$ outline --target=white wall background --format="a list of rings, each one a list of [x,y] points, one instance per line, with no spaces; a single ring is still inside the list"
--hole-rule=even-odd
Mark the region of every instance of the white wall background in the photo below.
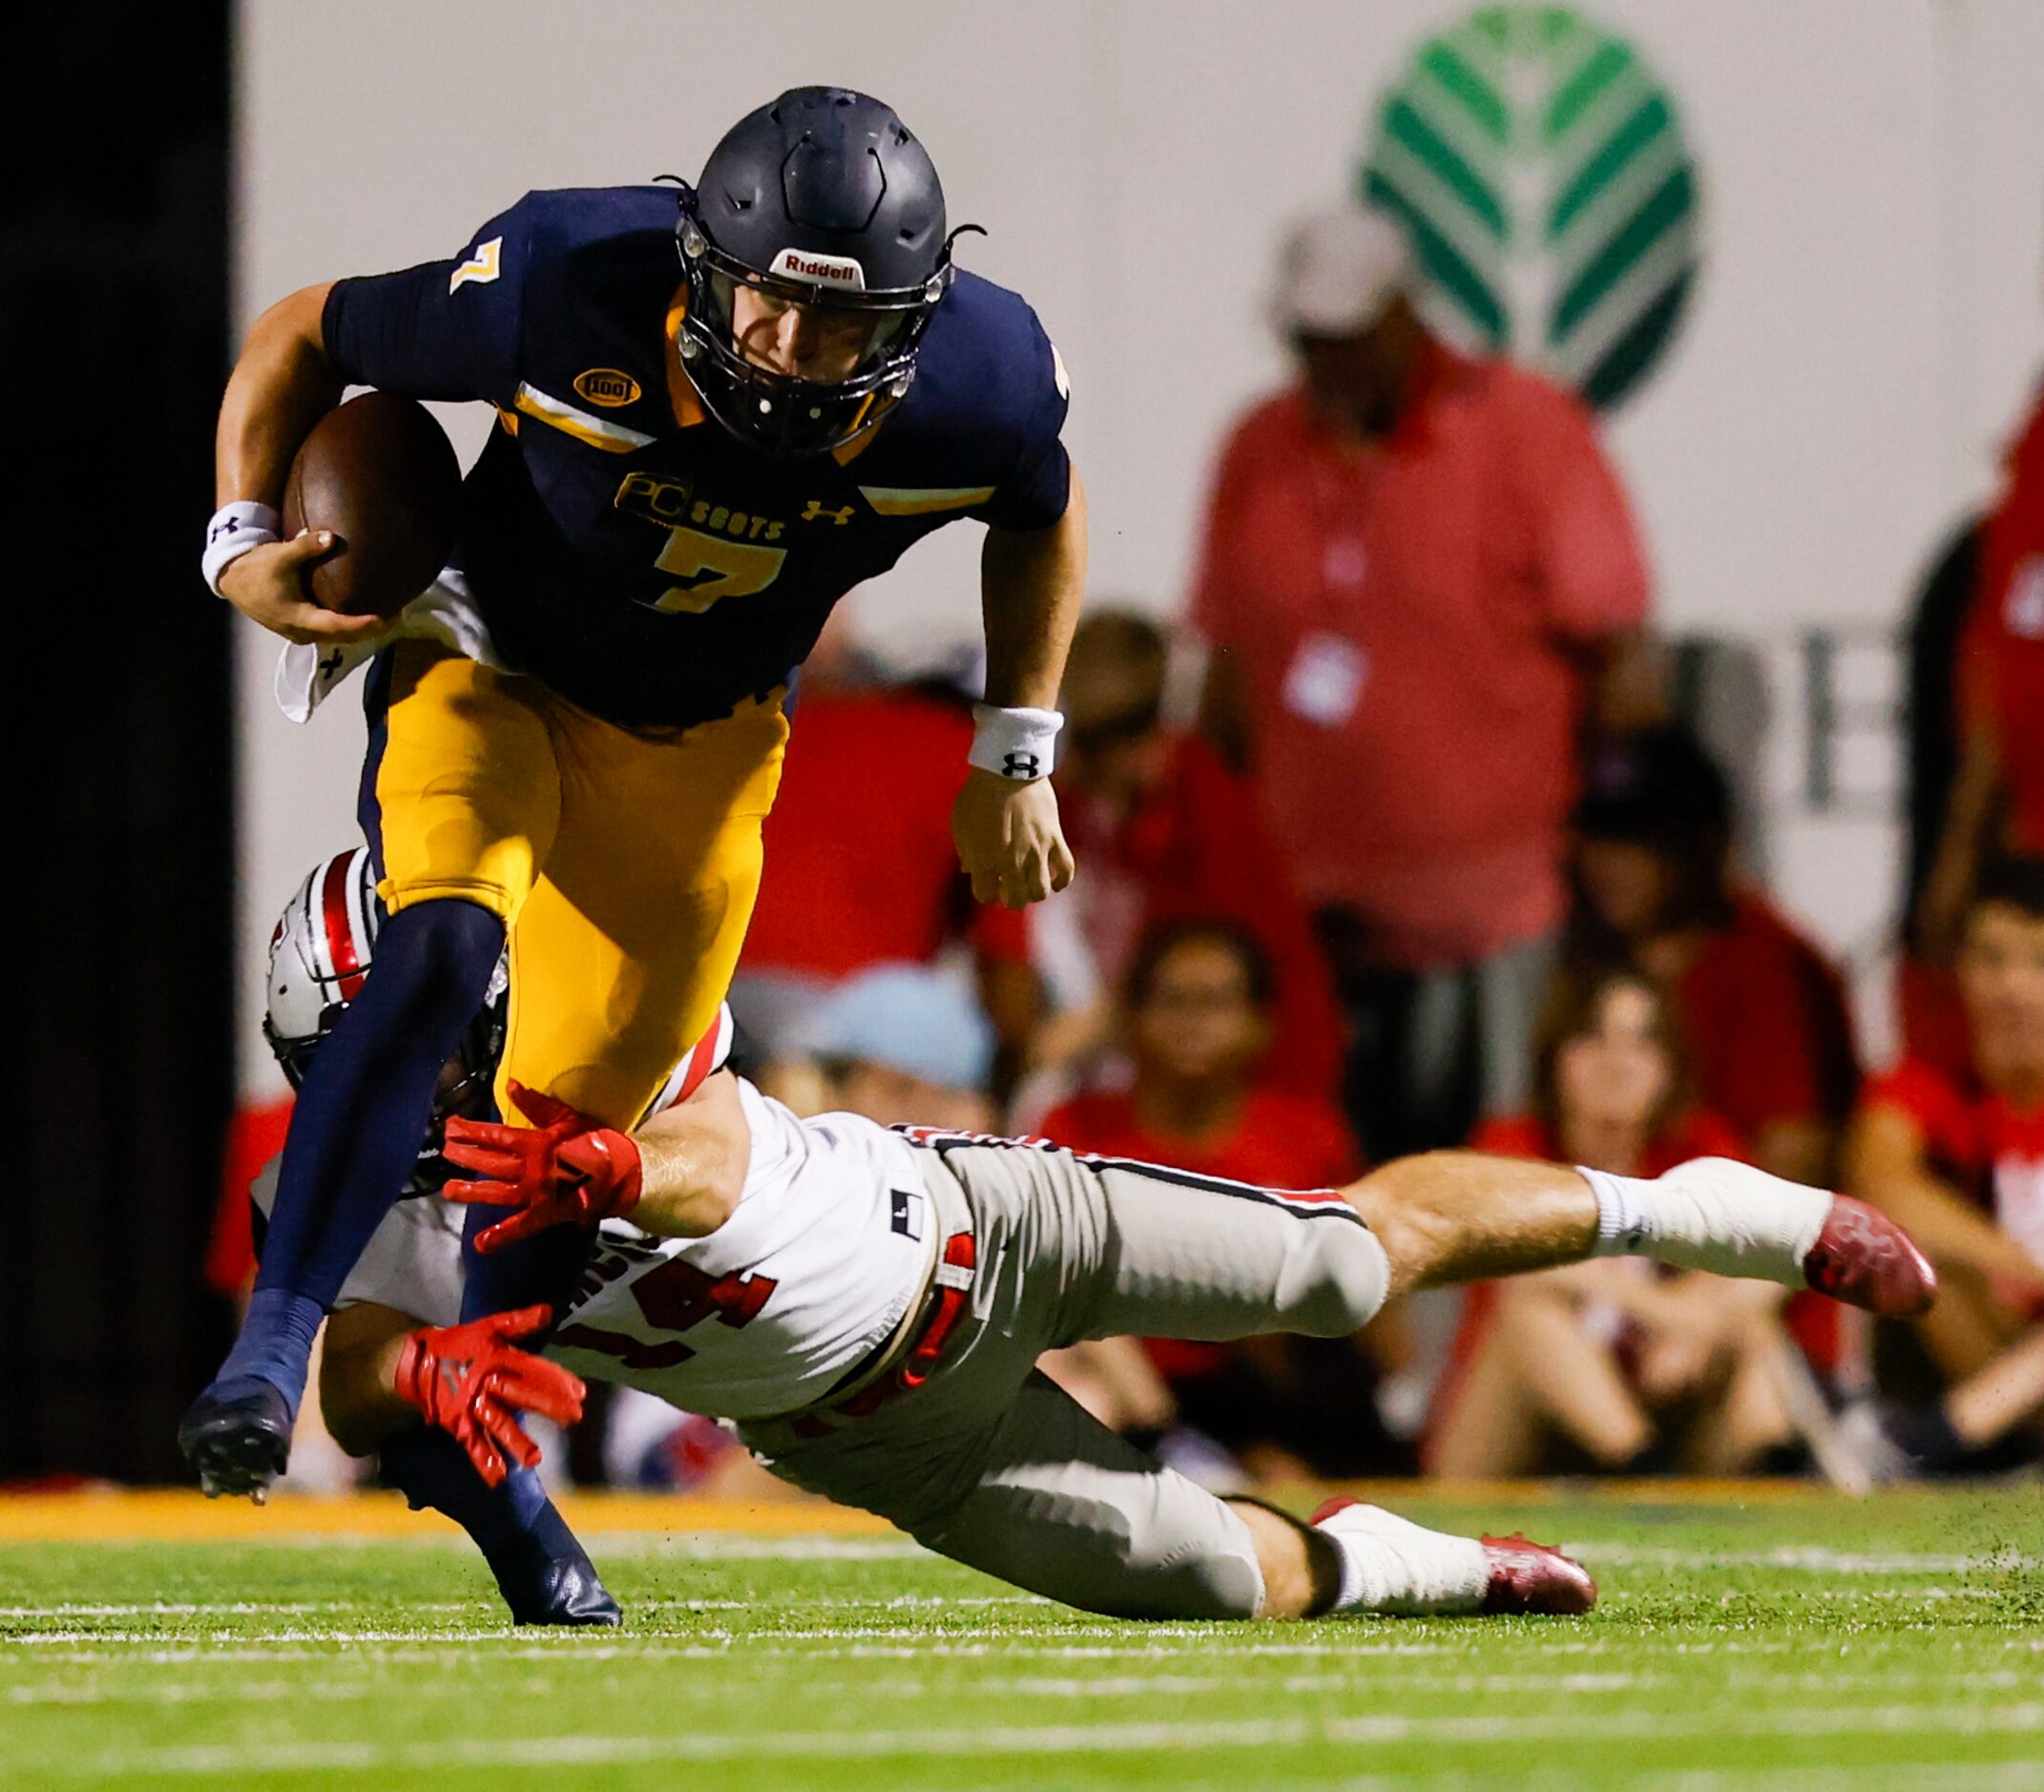
[[[243,321],[296,285],[446,254],[524,189],[693,175],[723,127],[788,85],[827,80],[878,92],[926,138],[943,174],[953,218],[988,225],[964,260],[1031,297],[1062,349],[1075,385],[1068,440],[1089,481],[1095,522],[1095,591],[1171,610],[1181,594],[1207,462],[1230,415],[1283,370],[1259,318],[1268,253],[1284,220],[1347,189],[1379,94],[1418,40],[1461,14],[1460,0],[1034,0],[1035,4],[780,0],[768,7],[627,0],[571,10],[546,0],[245,0],[240,16],[237,293]],[[1671,85],[1704,181],[1704,272],[1679,341],[1608,430],[1649,534],[1667,623],[1778,640],[1807,623],[1891,624],[1921,564],[1960,509],[1991,490],[1996,451],[2044,361],[2044,0],[1588,0],[1580,9],[1627,33]],[[241,645],[241,923],[249,1081],[261,1087],[260,939],[304,866],[351,834],[360,719],[345,700],[294,730],[269,705],[270,643],[251,629]],[[1892,831],[1877,823],[1801,824],[1787,812],[1777,830],[1785,895],[1839,946],[1869,938],[1891,890]],[[976,531],[951,529],[852,601],[862,633],[908,660],[970,638],[974,629]],[[448,415],[460,445],[480,443],[485,418]]]

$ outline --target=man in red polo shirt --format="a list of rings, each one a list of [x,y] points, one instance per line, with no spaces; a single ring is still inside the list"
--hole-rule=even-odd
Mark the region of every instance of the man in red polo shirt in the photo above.
[[[1658,704],[1643,641],[1649,580],[1633,519],[1585,408],[1566,391],[1504,361],[1466,359],[1429,334],[1408,300],[1409,253],[1400,228],[1385,215],[1349,208],[1307,221],[1285,245],[1274,309],[1301,366],[1298,384],[1252,408],[1225,444],[1212,494],[1192,614],[1214,649],[1207,698],[1209,732],[1246,763],[1297,887],[1319,913],[1356,1031],[1348,1083],[1351,1108],[1373,1157],[1457,1140],[1478,1112],[1520,1101],[1525,1042],[1546,976],[1548,941],[1563,913],[1562,830],[1576,790],[1578,736],[1592,710],[1638,720]]]

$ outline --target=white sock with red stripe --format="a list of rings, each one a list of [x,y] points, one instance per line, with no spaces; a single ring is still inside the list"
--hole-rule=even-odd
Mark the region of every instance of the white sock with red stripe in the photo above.
[[[1697,1158],[1649,1181],[1577,1166],[1596,1193],[1600,1222],[1593,1255],[1639,1255],[1676,1266],[1777,1281],[1793,1288],[1804,1285],[1803,1261],[1824,1229],[1833,1198],[1829,1192],[1804,1187],[1727,1158]]]
[[[1483,1547],[1478,1540],[1430,1531],[1374,1506],[1351,1502],[1319,1521],[1313,1528],[1334,1544],[1340,1559],[1340,1588],[1328,1614],[1372,1613],[1394,1615],[1449,1615],[1479,1610],[1491,1573]]]

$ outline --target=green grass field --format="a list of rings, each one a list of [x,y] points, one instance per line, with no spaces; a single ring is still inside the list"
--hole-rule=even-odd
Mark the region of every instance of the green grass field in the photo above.
[[[0,1787],[636,1787],[853,1788],[1310,1788],[1473,1784],[2044,1788],[2044,1492],[2027,1491],[1678,1505],[1555,1496],[1483,1507],[1406,1504],[1412,1515],[1454,1529],[1512,1529],[1577,1545],[1604,1586],[1601,1608],[1587,1620],[1331,1621],[1291,1626],[1140,1626],[1072,1615],[877,1534],[611,1533],[592,1545],[631,1615],[622,1633],[536,1634],[505,1627],[484,1575],[456,1540],[52,1541],[0,1544]]]

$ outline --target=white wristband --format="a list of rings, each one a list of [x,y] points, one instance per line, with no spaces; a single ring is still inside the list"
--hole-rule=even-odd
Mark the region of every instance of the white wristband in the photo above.
[[[1003,708],[977,703],[973,707],[975,729],[968,762],[973,767],[1022,782],[1048,776],[1053,770],[1054,740],[1064,721],[1057,711],[1024,707]]]
[[[217,511],[207,528],[202,568],[206,583],[216,595],[220,595],[219,579],[226,567],[250,550],[278,540],[282,523],[277,511],[264,504],[235,500]]]

